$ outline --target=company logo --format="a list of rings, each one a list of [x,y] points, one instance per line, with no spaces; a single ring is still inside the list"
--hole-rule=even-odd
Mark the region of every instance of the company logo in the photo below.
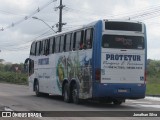
[[[115,60],[119,61],[117,60],[128,61],[141,61],[141,56],[139,55],[125,55],[111,54],[106,54],[106,60]]]

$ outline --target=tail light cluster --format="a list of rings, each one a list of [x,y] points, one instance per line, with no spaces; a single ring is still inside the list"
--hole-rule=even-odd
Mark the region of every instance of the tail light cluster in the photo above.
[[[145,70],[144,77],[144,84],[146,84],[147,80],[147,76],[146,78],[147,74],[147,72]]]
[[[96,81],[100,82],[101,76],[101,69],[96,69],[95,73],[95,77]]]

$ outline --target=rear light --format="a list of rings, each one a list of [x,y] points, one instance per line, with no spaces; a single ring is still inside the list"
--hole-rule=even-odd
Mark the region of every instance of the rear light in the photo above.
[[[100,83],[101,75],[101,69],[96,69],[95,76],[96,81],[99,81]]]
[[[147,80],[147,76],[146,78],[147,74],[147,72],[145,70],[144,77],[144,84],[146,84]]]

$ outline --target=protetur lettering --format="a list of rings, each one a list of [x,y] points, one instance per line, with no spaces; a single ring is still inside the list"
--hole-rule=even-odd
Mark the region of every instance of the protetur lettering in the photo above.
[[[106,60],[117,60],[130,61],[141,61],[141,56],[139,55],[125,55],[111,54],[106,54]]]

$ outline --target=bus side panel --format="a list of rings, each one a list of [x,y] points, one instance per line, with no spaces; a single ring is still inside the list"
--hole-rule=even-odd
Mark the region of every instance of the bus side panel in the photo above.
[[[93,86],[92,93],[92,97],[96,96],[94,95],[97,94],[97,86],[98,88],[96,80],[96,76],[95,74],[97,69],[101,69],[101,47],[102,31],[102,21],[100,21],[95,25],[94,32],[94,37],[93,44],[93,48],[92,59],[93,57],[92,61],[93,59],[92,70],[93,70],[92,75],[93,76],[92,81],[93,81],[92,86]]]
[[[76,80],[80,87],[80,91],[79,96],[82,100],[83,99],[91,98],[92,94],[90,93],[92,93],[91,88],[92,90],[91,81],[91,63],[92,58],[91,53],[92,55],[92,49],[87,49],[89,50],[82,50],[72,51],[64,53],[60,53],[56,56],[55,60],[56,59],[55,65],[56,73],[54,80],[57,83],[54,83],[55,92],[59,94],[62,93],[62,84],[64,79],[68,80],[70,83],[72,80]]]

